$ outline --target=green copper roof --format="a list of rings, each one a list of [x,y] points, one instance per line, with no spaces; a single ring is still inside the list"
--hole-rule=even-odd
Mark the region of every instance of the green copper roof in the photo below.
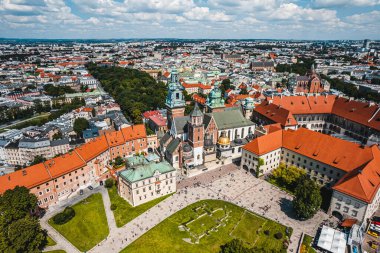
[[[159,172],[160,174],[167,173],[173,171],[175,171],[175,168],[171,166],[168,162],[164,161],[163,162],[155,163],[156,162],[151,162],[147,164],[139,165],[135,167],[129,168],[120,172],[119,176],[131,183],[132,183],[149,178],[153,177],[156,172]]]
[[[229,110],[218,112],[214,112],[209,115],[212,115],[216,123],[218,130],[221,130],[235,128],[249,126],[253,126],[254,124],[253,122],[245,118],[242,113],[239,109],[234,109],[236,110]]]

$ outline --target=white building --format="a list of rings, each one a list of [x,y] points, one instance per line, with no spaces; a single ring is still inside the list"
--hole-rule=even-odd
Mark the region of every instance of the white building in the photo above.
[[[133,206],[137,206],[168,194],[176,192],[176,169],[167,162],[149,162],[144,156],[136,156],[127,159],[126,169],[119,173],[118,182],[118,189],[119,195],[128,201]]]
[[[380,193],[379,189],[380,181],[380,150],[378,146],[374,145],[370,147],[357,144],[306,129],[302,128],[295,130],[278,130],[257,138],[252,141],[243,147],[241,162],[241,168],[256,174],[259,158],[265,163],[260,167],[261,173],[266,174],[279,166],[280,162],[289,166],[292,165],[304,169],[308,176],[319,184],[328,186],[333,188],[333,194],[330,206],[330,212],[338,216],[354,218],[363,222],[375,212],[379,206],[380,200]]]

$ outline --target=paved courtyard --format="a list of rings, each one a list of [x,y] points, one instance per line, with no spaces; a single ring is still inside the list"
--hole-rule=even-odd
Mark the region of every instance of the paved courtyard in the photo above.
[[[217,169],[206,174],[187,179],[179,184],[177,193],[161,202],[124,226],[120,228],[116,227],[112,212],[109,207],[109,200],[108,195],[105,189],[101,190],[105,204],[106,214],[110,229],[110,233],[106,239],[97,246],[90,250],[90,252],[118,252],[124,248],[156,225],[171,215],[187,206],[188,205],[203,199],[222,199],[231,202],[268,218],[279,222],[294,229],[289,248],[289,252],[296,252],[302,232],[312,235],[314,235],[321,221],[328,218],[328,215],[322,212],[317,213],[312,219],[305,221],[295,220],[291,205],[292,197],[286,193],[282,191],[261,179],[257,179],[244,171],[238,170],[235,165],[226,165],[221,170]],[[61,245],[62,237],[56,238],[55,234],[50,235],[55,239],[62,249],[67,249],[67,252],[74,252],[72,247],[66,247],[67,241],[63,240]]]

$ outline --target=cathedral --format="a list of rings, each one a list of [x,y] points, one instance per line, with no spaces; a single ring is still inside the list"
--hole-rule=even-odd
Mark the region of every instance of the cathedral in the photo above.
[[[303,76],[297,76],[289,80],[290,91],[295,94],[299,94],[302,95],[310,93],[321,93],[325,91],[329,91],[330,89],[330,84],[325,80],[320,78],[318,74],[316,72],[313,64],[310,71],[307,75]]]
[[[184,115],[185,109],[185,102],[183,94],[184,87],[179,83],[177,71],[173,70],[171,74],[171,79],[168,85],[168,94],[166,100],[166,106],[168,118],[168,130],[160,141],[160,150],[161,156],[167,160],[174,167],[180,170],[185,174],[190,175],[192,171],[207,170],[209,166],[205,166],[208,164],[230,163],[240,159],[242,146],[248,142],[252,137],[255,130],[255,124],[249,120],[253,107],[253,102],[249,98],[243,102],[242,107],[226,108],[222,97],[222,93],[217,82],[209,94],[204,108],[200,108],[196,103],[190,115]]]

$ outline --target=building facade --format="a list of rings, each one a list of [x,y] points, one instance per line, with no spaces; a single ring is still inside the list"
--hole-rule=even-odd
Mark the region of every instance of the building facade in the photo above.
[[[118,180],[118,189],[119,195],[128,201],[133,206],[137,206],[163,196],[176,192],[176,169],[171,166],[168,162],[149,162],[144,156],[137,156],[127,159],[126,167],[127,168],[119,173]]]

